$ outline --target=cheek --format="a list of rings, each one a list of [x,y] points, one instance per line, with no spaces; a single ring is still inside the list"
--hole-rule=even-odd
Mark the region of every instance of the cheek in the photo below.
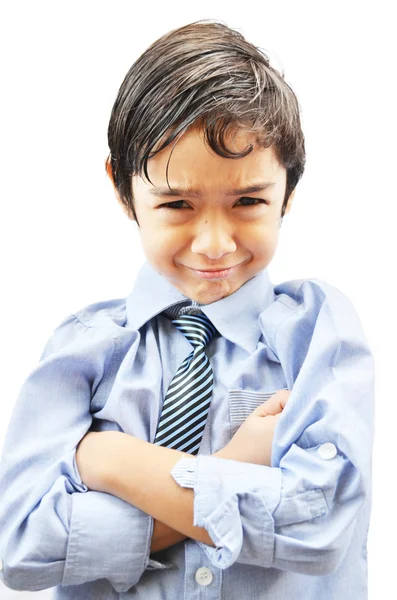
[[[183,242],[182,235],[175,230],[171,230],[162,225],[154,226],[152,224],[150,228],[143,227],[141,231],[141,241],[145,254],[155,258],[159,263],[163,262],[171,257],[184,247]]]
[[[249,243],[250,247],[258,252],[265,252],[272,251],[277,244],[279,235],[279,227],[273,223],[268,223],[251,224],[247,229],[244,236],[245,241]]]

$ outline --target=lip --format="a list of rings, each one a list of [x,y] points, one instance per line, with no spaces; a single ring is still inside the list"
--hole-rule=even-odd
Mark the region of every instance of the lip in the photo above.
[[[196,272],[199,277],[207,279],[218,279],[225,278],[231,275],[233,272],[239,265],[236,265],[228,268],[218,269],[210,269],[206,270],[190,269]]]
[[[203,272],[217,272],[224,271],[228,270],[232,268],[235,268],[236,265],[235,265],[231,267],[226,267],[211,269],[193,269],[195,270]]]

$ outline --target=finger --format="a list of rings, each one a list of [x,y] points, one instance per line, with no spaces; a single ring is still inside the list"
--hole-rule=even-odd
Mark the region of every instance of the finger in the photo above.
[[[290,390],[283,389],[278,391],[277,391],[275,395],[272,398],[275,396],[277,396],[277,398],[280,402],[281,407],[284,408],[287,403],[290,396],[291,392]]]
[[[275,415],[281,412],[284,408],[288,400],[291,391],[285,390],[279,390],[265,402],[255,409],[256,414],[259,416],[264,416]]]

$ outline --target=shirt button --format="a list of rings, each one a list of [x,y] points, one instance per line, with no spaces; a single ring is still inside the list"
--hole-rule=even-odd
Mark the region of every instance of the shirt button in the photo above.
[[[323,443],[318,449],[318,453],[323,460],[329,460],[333,458],[337,455],[337,451],[336,446],[332,443]]]
[[[205,567],[201,567],[196,571],[195,578],[197,583],[203,586],[207,586],[208,585],[212,582],[213,578],[213,574],[211,570],[209,568]]]

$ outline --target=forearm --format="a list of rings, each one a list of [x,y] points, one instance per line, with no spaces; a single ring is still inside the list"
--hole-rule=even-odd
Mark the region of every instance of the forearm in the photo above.
[[[174,545],[179,542],[184,540],[188,537],[186,535],[175,530],[170,527],[164,523],[154,518],[153,531],[150,552],[154,553]]]
[[[158,446],[120,432],[102,432],[102,437],[106,434],[107,440],[103,437],[101,441],[102,453],[106,442],[106,458],[102,467],[101,483],[102,491],[112,494],[133,505],[174,530],[190,538],[215,546],[205,529],[193,525],[194,503],[194,490],[180,487],[169,473],[181,457],[190,455],[179,451]]]

